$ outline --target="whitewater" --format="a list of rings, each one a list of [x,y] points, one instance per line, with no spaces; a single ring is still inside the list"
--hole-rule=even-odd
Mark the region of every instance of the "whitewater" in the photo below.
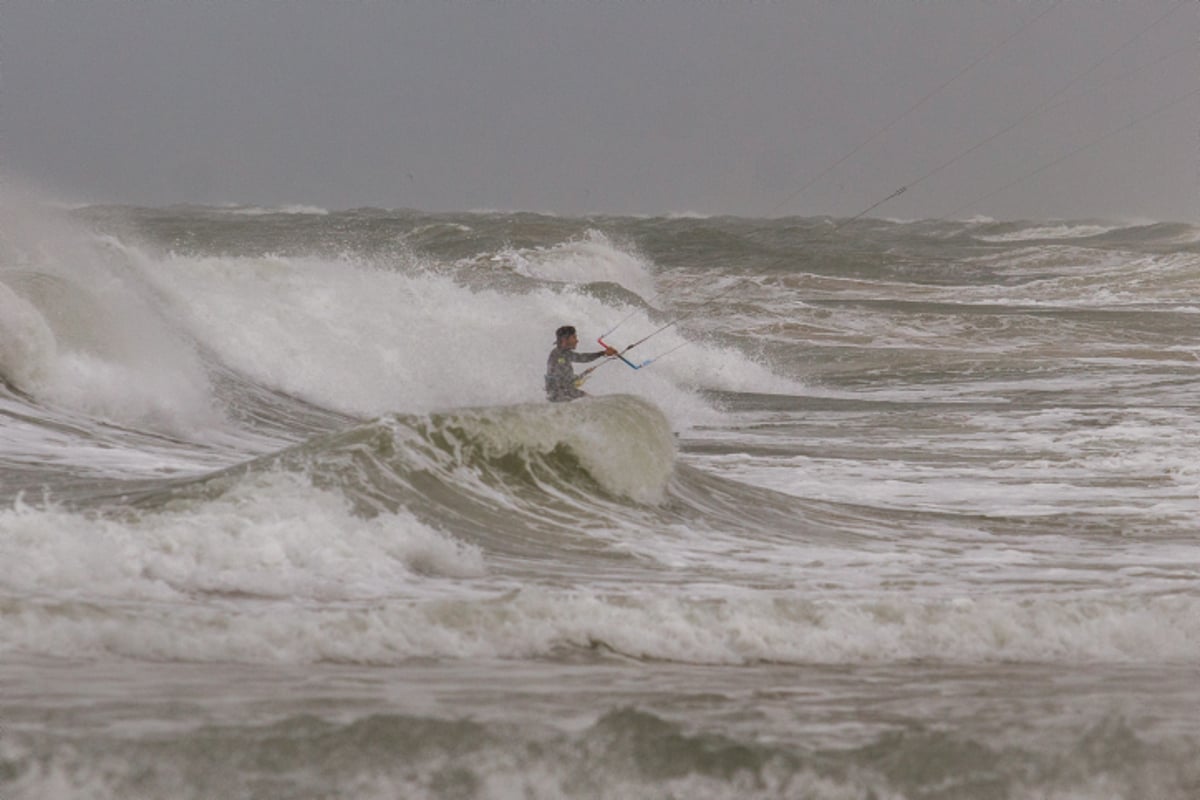
[[[567,798],[1180,799],[1200,797],[1200,405],[1200,227],[1098,220],[838,221],[825,218],[622,217],[318,208],[49,206],[9,197],[0,202],[0,797],[8,798]],[[551,405],[541,379],[556,327],[576,326],[584,352],[638,341],[639,370],[609,359],[588,377],[586,399]]]

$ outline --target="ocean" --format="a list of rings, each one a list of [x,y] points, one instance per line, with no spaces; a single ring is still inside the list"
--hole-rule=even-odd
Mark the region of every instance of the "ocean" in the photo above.
[[[1200,790],[1200,226],[1163,222],[940,220],[602,216],[230,207],[58,207],[8,202],[0,211],[0,791],[3,800],[71,798],[802,798],[814,800],[1195,800]],[[585,353],[603,336],[631,361],[595,361],[578,402],[546,403],[542,378],[557,326],[576,325]]]

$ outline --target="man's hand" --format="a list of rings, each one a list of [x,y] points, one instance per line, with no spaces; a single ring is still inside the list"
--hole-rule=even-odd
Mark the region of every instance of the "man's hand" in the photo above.
[[[619,355],[618,351],[612,346],[607,346],[604,352],[604,355],[610,357],[615,357]]]

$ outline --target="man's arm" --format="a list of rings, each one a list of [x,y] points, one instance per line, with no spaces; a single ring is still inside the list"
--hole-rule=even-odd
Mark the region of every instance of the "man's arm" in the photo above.
[[[590,362],[607,355],[606,351],[601,351],[590,353],[579,353],[571,350],[568,354],[568,358],[573,362],[579,363]]]

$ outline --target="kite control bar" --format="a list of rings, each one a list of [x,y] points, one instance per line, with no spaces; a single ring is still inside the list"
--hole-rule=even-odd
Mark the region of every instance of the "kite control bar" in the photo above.
[[[640,369],[650,363],[650,360],[639,363],[635,363],[626,358],[623,353],[629,350],[638,343],[625,348],[625,351],[619,351],[616,357],[635,370]],[[604,341],[603,336],[597,338],[599,345],[607,349],[612,346]]]
[[[649,334],[620,350],[605,341],[604,337],[610,335],[628,319],[623,320],[614,327],[599,337],[597,341],[606,351],[610,348],[617,351],[616,356],[610,356],[598,364],[580,373],[576,380],[576,386],[580,385],[597,369],[614,358],[618,358],[633,370],[640,370],[660,358],[685,346],[688,342],[681,343],[651,358],[636,363],[628,359],[624,354],[660,333],[673,326],[687,316],[672,320]]]

